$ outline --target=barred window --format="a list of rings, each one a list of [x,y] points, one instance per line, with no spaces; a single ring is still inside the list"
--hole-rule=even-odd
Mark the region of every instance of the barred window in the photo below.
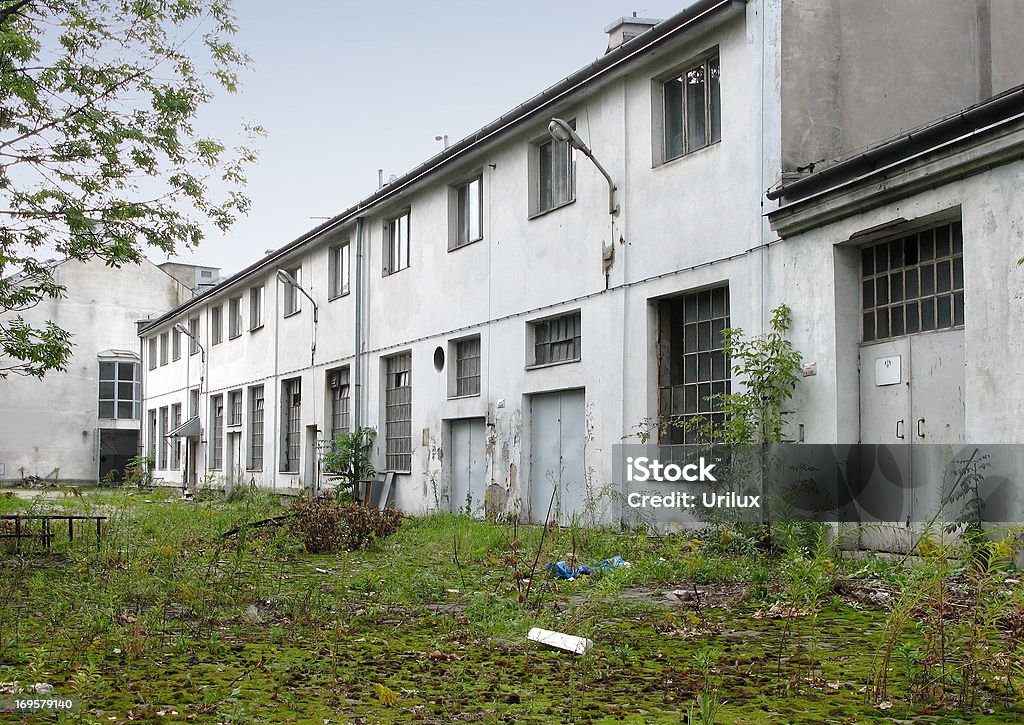
[[[476,336],[455,342],[455,397],[476,395],[480,395],[480,336]]]
[[[730,365],[724,349],[723,330],[730,326],[729,291],[726,286],[688,293],[659,303],[659,418],[664,421],[671,420],[678,424],[698,418],[712,425],[721,425],[724,421],[721,396],[731,391]],[[697,441],[694,432],[684,430],[684,426],[674,425],[662,433],[661,443],[692,443]]]
[[[581,315],[579,310],[569,314],[531,323],[533,334],[533,365],[543,365],[567,361],[579,360],[581,356]]]
[[[964,325],[964,284],[962,227],[960,221],[954,221],[864,247],[861,251],[862,303],[862,340],[867,342]]]
[[[285,433],[283,441],[284,450],[282,472],[298,473],[301,450],[301,379],[295,378],[282,382],[283,398],[283,407],[285,426]]]
[[[223,438],[224,416],[224,402],[223,395],[216,395],[211,400],[211,410],[210,443],[211,457],[210,468],[214,470],[220,470],[223,466]]]
[[[386,469],[406,472],[411,470],[412,447],[411,418],[411,352],[385,358],[386,391],[385,400],[385,423]]]
[[[349,432],[350,420],[350,394],[349,367],[345,367],[328,372],[327,377],[330,399],[330,419],[331,441],[335,440],[338,436]]]
[[[249,389],[250,401],[250,427],[249,470],[261,471],[263,467],[264,412],[264,390],[263,385],[253,386]]]

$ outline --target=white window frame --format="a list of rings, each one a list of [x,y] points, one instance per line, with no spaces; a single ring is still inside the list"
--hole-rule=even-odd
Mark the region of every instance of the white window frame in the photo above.
[[[244,328],[241,309],[242,303],[242,296],[240,295],[229,299],[228,308],[228,338],[233,339],[240,336]]]
[[[98,417],[103,419],[122,420],[138,420],[141,409],[141,366],[138,360],[133,358],[111,358],[101,357],[99,361],[98,374]],[[132,369],[132,380],[120,378],[120,365],[130,365]],[[104,402],[112,405],[113,416],[104,416],[102,408]],[[131,404],[130,416],[121,415],[119,410],[122,404]],[[104,376],[104,364],[113,364],[113,378]],[[131,397],[122,396],[122,385],[129,386]],[[112,385],[112,395],[104,395],[104,385]]]
[[[529,200],[530,218],[539,216],[571,204],[575,201],[576,157],[574,148],[567,142],[559,141],[546,134],[530,144],[529,155]],[[556,172],[564,176],[564,199],[556,195]],[[575,129],[575,118],[568,122],[571,127]],[[562,160],[560,155],[564,151],[564,165],[558,162]],[[550,153],[550,162],[545,161]],[[550,186],[550,190],[546,191],[546,186]]]
[[[410,264],[411,209],[406,210],[386,220],[383,226],[383,265],[382,276],[388,276],[408,268]]]
[[[302,282],[301,274],[302,270],[301,265],[284,270],[293,278],[296,284],[284,283],[280,283],[284,288],[284,295],[282,308],[283,312],[283,317],[289,317],[293,315],[298,314],[302,311],[301,294],[298,289]]]
[[[219,304],[210,308],[210,327],[211,345],[216,345],[221,343],[224,339],[223,332],[223,306]]]
[[[450,187],[449,198],[449,252],[456,250],[483,239],[484,235],[484,193],[482,172],[479,172],[459,183]],[[475,185],[476,191],[472,191]]]
[[[190,333],[189,352],[190,355],[194,355],[199,353],[200,349],[198,341],[199,335],[200,321],[198,316],[188,318],[188,329]]]
[[[329,248],[329,299],[333,300],[349,294],[350,288],[350,244],[348,240]]]
[[[251,332],[263,327],[264,297],[264,285],[261,284],[250,287],[249,292],[249,306],[250,310],[249,331]]]
[[[713,48],[669,73],[655,78],[653,82],[652,103],[654,165],[656,166],[684,157],[696,151],[712,146],[721,141],[722,125],[722,111],[720,59],[718,48]],[[703,106],[700,111],[704,127],[703,141],[694,141],[689,138],[690,102],[685,91],[689,74],[699,71],[703,73],[704,81]],[[678,110],[679,137],[678,147],[670,140],[670,110]],[[676,84],[681,88],[677,99],[668,88]]]

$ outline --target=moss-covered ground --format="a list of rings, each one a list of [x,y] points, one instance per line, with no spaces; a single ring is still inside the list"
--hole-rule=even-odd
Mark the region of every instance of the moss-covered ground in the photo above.
[[[110,517],[101,542],[80,533],[72,545],[58,535],[49,554],[28,543],[16,554],[0,543],[0,683],[9,691],[43,682],[82,701],[79,715],[59,715],[61,722],[358,723],[1015,723],[1023,721],[1015,629],[997,622],[999,651],[968,671],[957,636],[980,638],[979,629],[957,629],[967,611],[931,616],[924,596],[912,608],[888,663],[884,658],[911,575],[890,563],[842,555],[813,531],[790,531],[774,553],[727,527],[662,538],[602,529],[523,527],[445,515],[406,519],[396,535],[360,552],[310,555],[283,528],[247,529],[224,540],[223,531],[280,513],[280,502],[264,494],[229,503],[216,498],[187,502],[162,492],[103,491],[63,500],[29,501],[0,494],[0,513],[62,511],[99,513]],[[552,580],[542,565],[572,556],[589,564],[620,553],[632,565],[572,581]],[[526,641],[532,625],[592,638],[594,649],[581,657]],[[937,623],[944,639],[942,663],[929,659]],[[1008,602],[1019,594],[1009,574],[1003,590]],[[930,675],[938,664],[963,676]],[[17,721],[24,716],[0,715],[0,722]],[[24,721],[58,720],[53,714]]]

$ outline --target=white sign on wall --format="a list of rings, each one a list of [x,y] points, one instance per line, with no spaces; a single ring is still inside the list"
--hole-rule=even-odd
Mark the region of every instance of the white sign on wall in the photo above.
[[[901,368],[901,356],[893,356],[891,357],[879,358],[875,360],[875,386],[884,386],[898,384],[902,382]]]

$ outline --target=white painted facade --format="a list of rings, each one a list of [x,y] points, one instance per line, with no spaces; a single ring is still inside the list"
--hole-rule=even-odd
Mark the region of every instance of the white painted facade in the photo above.
[[[16,483],[34,475],[59,484],[95,484],[107,464],[113,465],[118,452],[112,450],[114,431],[128,431],[124,444],[140,426],[140,418],[101,416],[99,400],[101,363],[140,363],[137,322],[189,299],[192,292],[149,262],[117,268],[107,267],[101,260],[85,262],[63,261],[53,267],[54,279],[66,289],[65,298],[45,299],[32,308],[18,314],[37,327],[49,319],[73,334],[73,352],[65,373],[50,372],[42,379],[11,374],[0,382],[0,482]],[[131,455],[138,453],[138,440],[131,444]]]
[[[411,464],[396,474],[395,502],[408,511],[464,509],[464,491],[471,491],[470,509],[540,518],[552,487],[565,489],[559,514],[614,515],[614,499],[601,495],[612,480],[612,448],[646,419],[659,416],[660,336],[669,302],[683,294],[728,286],[728,325],[760,333],[769,308],[783,300],[794,309],[796,343],[822,372],[801,388],[801,419],[810,441],[856,440],[857,428],[848,421],[850,399],[840,372],[834,320],[847,314],[819,298],[833,284],[831,246],[808,239],[797,259],[772,230],[765,215],[776,207],[764,194],[784,178],[784,115],[780,87],[789,55],[780,48],[785,4],[776,0],[704,1],[526,103],[350,209],[143,329],[144,344],[195,317],[204,352],[147,368],[145,409],[158,420],[149,445],[192,446],[191,482],[244,481],[279,489],[309,489],[320,485],[316,441],[329,437],[331,371],[348,367],[351,422],[377,429],[377,468],[389,469],[385,436],[388,359],[411,353]],[[662,164],[662,82],[707,57],[718,57],[721,69],[721,140]],[[536,191],[536,144],[549,139],[547,124],[553,116],[570,121],[615,181],[618,214],[608,215],[608,184],[588,158],[576,151],[574,200],[542,214],[531,214]],[[532,366],[531,322],[579,311],[581,352],[577,361]],[[451,251],[456,187],[479,175],[483,192],[482,239]],[[201,434],[190,443],[161,443],[161,410],[189,406],[189,390],[198,391]],[[480,340],[480,393],[453,398],[457,341],[478,335]],[[409,211],[410,265],[383,275],[387,221]],[[300,379],[297,465],[286,471],[284,383]],[[350,293],[330,299],[330,249],[347,241],[351,251]],[[253,386],[263,386],[263,465],[252,466]],[[295,269],[318,311],[300,294],[298,314],[283,314],[289,287],[276,272]],[[213,423],[218,395],[226,405],[235,391],[242,396],[241,424]],[[241,335],[228,337],[229,305],[241,296]],[[188,463],[179,455],[179,466],[157,466],[164,482],[181,482]],[[261,324],[252,329],[251,288],[263,286]],[[216,307],[222,308],[223,340],[215,343],[210,324]],[[895,104],[887,121],[897,125],[902,108]],[[485,502],[471,495],[483,487]]]

